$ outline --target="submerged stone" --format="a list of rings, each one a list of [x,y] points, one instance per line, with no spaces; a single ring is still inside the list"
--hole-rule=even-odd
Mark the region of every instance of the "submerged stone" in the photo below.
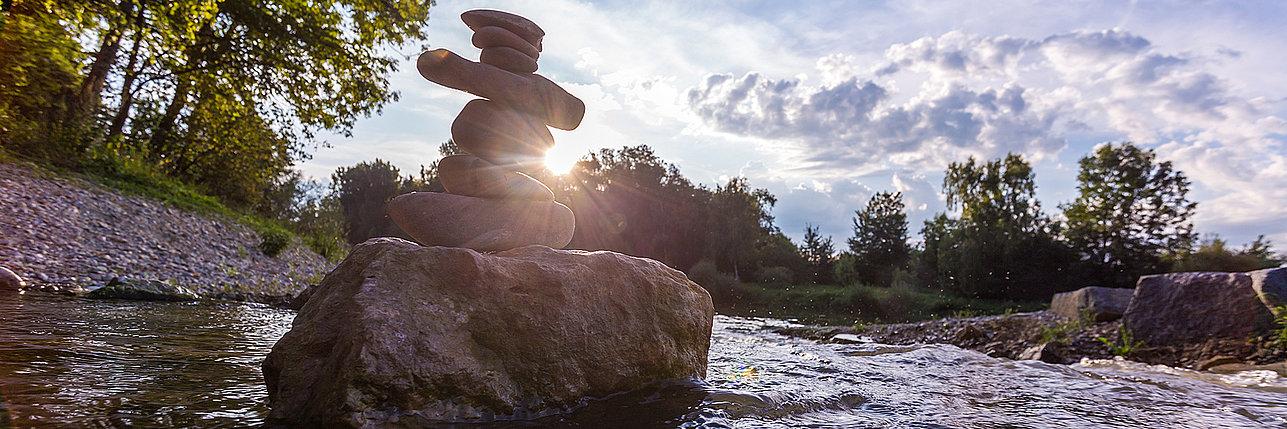
[[[17,274],[5,267],[0,266],[0,292],[5,291],[18,291],[26,285],[25,281],[19,276]]]
[[[184,287],[153,280],[127,279],[114,279],[105,286],[87,293],[87,298],[108,299],[121,299],[159,301],[195,301],[200,298],[192,291]]]
[[[348,257],[315,288],[288,331],[274,347],[263,366],[274,423],[318,427],[369,427],[398,422],[463,422],[547,414],[576,407],[586,399],[637,389],[654,380],[704,378],[714,312],[709,294],[682,274],[656,261],[608,252],[561,251],[542,246],[529,246],[493,254],[482,254],[468,249],[420,246],[394,238],[375,238],[355,247]]]

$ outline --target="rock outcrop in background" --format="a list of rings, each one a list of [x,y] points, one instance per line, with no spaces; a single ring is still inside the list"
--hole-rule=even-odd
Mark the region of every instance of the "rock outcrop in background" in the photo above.
[[[376,238],[360,244],[312,293],[288,332],[274,347],[263,367],[272,409],[269,419],[290,424],[327,427],[414,421],[433,422],[532,416],[576,407],[582,400],[635,389],[655,380],[704,377],[714,312],[709,294],[682,274],[655,261],[608,252],[565,251],[534,245],[486,255],[465,248],[426,247],[394,238]]]
[[[1250,338],[1273,327],[1273,314],[1253,289],[1252,275],[1245,273],[1189,272],[1145,276],[1140,278],[1130,303],[1123,317],[1126,328],[1138,338],[1150,344],[1166,344],[1205,340],[1215,338]]]

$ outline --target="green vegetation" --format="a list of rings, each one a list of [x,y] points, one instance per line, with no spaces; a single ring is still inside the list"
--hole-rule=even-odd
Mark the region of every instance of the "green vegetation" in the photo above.
[[[1134,340],[1133,334],[1124,326],[1120,326],[1118,331],[1118,335],[1116,339],[1111,339],[1104,337],[1097,337],[1098,340],[1105,344],[1113,355],[1118,356],[1126,356],[1144,344],[1142,340],[1138,341]]]
[[[1052,342],[1063,344],[1068,340],[1068,335],[1074,331],[1084,328],[1093,324],[1092,319],[1087,311],[1084,311],[1077,319],[1068,321],[1062,321],[1052,326],[1048,327],[1042,329],[1041,336],[1038,341],[1042,344]]]
[[[862,285],[843,286],[811,284],[786,286],[758,283],[738,283],[734,301],[717,302],[717,311],[726,314],[794,319],[809,323],[840,325],[856,323],[893,323],[955,317],[1010,313],[1016,311],[1036,311],[1042,308],[1042,303],[967,298],[911,287],[878,287]]]

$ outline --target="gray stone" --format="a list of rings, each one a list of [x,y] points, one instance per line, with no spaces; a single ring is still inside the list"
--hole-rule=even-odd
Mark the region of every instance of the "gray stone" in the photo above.
[[[558,248],[565,246],[571,241],[575,227],[575,217],[569,208],[553,201],[478,198],[444,193],[426,192],[414,192],[395,197],[387,205],[388,214],[393,221],[415,240],[427,246],[441,246],[464,247],[481,251],[505,250],[535,244]]]
[[[200,299],[195,293],[185,287],[152,280],[128,279],[114,279],[105,286],[88,293],[87,298],[108,299],[119,299],[161,301],[194,301]]]
[[[480,9],[463,12],[460,19],[471,29],[477,31],[485,27],[493,26],[503,28],[524,39],[539,51],[542,46],[542,40],[545,33],[538,25],[524,17],[503,11]]]
[[[1134,336],[1149,345],[1162,345],[1205,340],[1213,338],[1249,338],[1271,327],[1273,316],[1253,291],[1251,277],[1243,273],[1190,272],[1144,276],[1138,281],[1135,293],[1123,317],[1124,324]]]
[[[450,88],[464,91],[495,101],[536,116],[547,125],[564,130],[574,130],[584,117],[585,103],[540,74],[516,74],[488,64],[467,60],[445,49],[436,49],[422,54],[418,57],[417,68],[421,75],[431,81]]]
[[[709,294],[682,274],[656,261],[608,252],[559,251],[542,246],[529,246],[488,255],[461,248],[425,247],[394,238],[376,238],[359,245],[314,289],[288,331],[274,347],[263,365],[271,409],[270,422],[303,427],[377,427],[394,422],[429,421],[463,421],[554,412],[577,406],[583,400],[638,388],[653,380],[704,378],[714,309]]]
[[[507,47],[515,49],[534,60],[539,60],[539,51],[528,42],[510,31],[500,27],[490,26],[487,26],[476,29],[471,41],[474,46],[483,49],[494,47]]]
[[[1282,316],[1284,312],[1280,310],[1287,305],[1287,268],[1281,267],[1277,268],[1265,269],[1246,273],[1251,277],[1253,290],[1262,302],[1277,315]]]
[[[446,156],[438,162],[439,178],[444,188],[452,194],[485,198],[533,200],[542,201],[554,201],[554,194],[550,189],[539,181],[522,173],[510,171],[468,154]]]
[[[491,47],[483,49],[480,55],[479,61],[483,63],[492,65],[513,73],[520,74],[528,74],[533,73],[538,70],[538,65],[536,60],[526,55],[520,51],[512,48],[500,46],[501,47]]]
[[[0,266],[0,292],[9,291],[16,291],[27,285],[22,278],[12,271],[5,267]]]
[[[1134,289],[1096,287],[1090,286],[1075,291],[1056,294],[1052,298],[1051,311],[1058,315],[1067,319],[1075,320],[1085,317],[1092,322],[1105,322],[1121,318],[1127,308],[1134,293]]]

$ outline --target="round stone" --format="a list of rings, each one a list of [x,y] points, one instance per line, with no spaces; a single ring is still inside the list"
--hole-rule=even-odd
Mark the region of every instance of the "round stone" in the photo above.
[[[538,168],[543,165],[545,153],[554,145],[553,136],[547,127],[536,117],[488,100],[476,99],[466,104],[452,124],[451,133],[454,142],[464,151],[494,164],[521,170]]]
[[[454,155],[443,158],[438,164],[439,177],[445,189],[451,194],[488,198],[517,199],[547,201],[553,201],[554,195],[550,189],[539,181],[525,174],[508,170],[471,155]]]
[[[545,33],[539,26],[526,18],[511,13],[495,10],[477,9],[464,12],[461,16],[462,21],[471,29],[475,31],[482,27],[493,26],[504,28],[523,38],[539,51],[541,50],[541,42]]]
[[[539,51],[532,45],[522,38],[510,31],[500,27],[492,26],[485,26],[477,29],[472,37],[471,41],[474,46],[483,49],[495,47],[508,47],[519,51],[534,60],[539,59]]]
[[[17,291],[26,285],[24,280],[14,272],[5,267],[0,267],[0,291]]]
[[[482,50],[480,58],[481,63],[489,64],[513,73],[522,74],[529,74],[535,72],[538,68],[536,60],[515,49],[507,47],[490,47]]]
[[[489,199],[433,192],[414,192],[394,197],[386,207],[392,220],[416,241],[428,246],[462,247],[482,251],[500,251],[535,244],[561,249],[570,242],[575,229],[574,215],[568,207],[553,201]]]

